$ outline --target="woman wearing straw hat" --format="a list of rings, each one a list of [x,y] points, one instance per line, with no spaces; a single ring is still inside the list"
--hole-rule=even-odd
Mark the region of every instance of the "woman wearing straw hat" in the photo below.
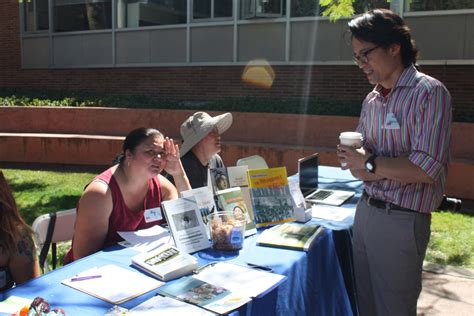
[[[223,168],[224,166],[222,159],[218,154],[221,150],[221,139],[220,135],[226,131],[232,124],[232,113],[227,113],[213,117],[204,112],[196,112],[185,120],[181,126],[180,131],[183,141],[180,151],[181,161],[190,182],[192,188],[204,187],[208,185],[208,168]]]

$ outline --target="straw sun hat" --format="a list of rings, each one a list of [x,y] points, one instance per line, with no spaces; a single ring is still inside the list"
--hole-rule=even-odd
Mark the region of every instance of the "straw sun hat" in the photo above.
[[[201,140],[210,132],[212,131],[214,127],[217,127],[219,134],[223,133],[231,126],[232,122],[232,113],[227,113],[213,117],[208,114],[204,112],[196,112],[185,120],[181,126],[180,131],[183,141],[180,151],[180,157],[184,156],[187,152]]]

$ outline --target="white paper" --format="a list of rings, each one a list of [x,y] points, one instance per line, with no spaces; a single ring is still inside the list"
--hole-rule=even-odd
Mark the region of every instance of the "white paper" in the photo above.
[[[157,288],[165,283],[159,281],[146,275],[113,265],[106,265],[104,266],[91,268],[77,275],[62,281],[62,283],[66,285],[94,296],[113,304],[119,304]],[[72,281],[73,278],[90,276],[99,275],[102,277],[78,281]]]
[[[132,315],[149,316],[184,316],[182,315],[191,316],[197,316],[216,315],[196,306],[167,297],[159,296],[155,296],[132,309],[131,308]]]
[[[296,177],[289,177],[288,180],[289,189],[294,203],[295,211],[298,210],[304,210],[305,208],[305,200],[300,188],[299,179]]]
[[[121,231],[117,233],[126,241],[124,242],[119,242],[119,244],[125,247],[130,247],[137,251],[142,252],[147,252],[166,244],[172,245],[173,241],[170,233],[165,229],[158,225],[156,225],[149,228],[136,231]]]
[[[228,289],[233,293],[238,293],[250,297],[256,297],[277,285],[285,278],[285,276],[255,269],[235,264],[223,262],[220,262],[215,265],[202,271],[198,274],[193,276],[195,278],[202,281]]]
[[[319,204],[313,204],[312,207],[312,217],[314,217],[326,220],[337,222],[344,222],[349,218],[353,218],[355,213],[355,207],[351,208],[330,206]]]
[[[10,296],[5,300],[1,302],[0,303],[0,313],[12,314],[16,314],[17,313],[25,306],[29,306],[32,302],[34,300],[16,296]]]
[[[234,187],[249,186],[248,182],[247,173],[248,168],[247,164],[242,166],[231,166],[227,168],[228,175],[229,179],[229,183],[230,187]]]

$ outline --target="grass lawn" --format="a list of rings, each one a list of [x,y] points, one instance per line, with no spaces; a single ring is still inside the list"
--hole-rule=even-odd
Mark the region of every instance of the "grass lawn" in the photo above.
[[[10,169],[2,169],[14,193],[20,212],[27,223],[31,225],[35,218],[42,214],[75,207],[85,185],[93,179],[95,173],[38,171]],[[467,268],[474,269],[474,216],[456,213],[444,212],[435,212],[432,217],[431,238],[426,257],[427,261],[440,264],[445,264]],[[66,245],[58,248],[59,261],[62,262],[63,253],[70,247]]]

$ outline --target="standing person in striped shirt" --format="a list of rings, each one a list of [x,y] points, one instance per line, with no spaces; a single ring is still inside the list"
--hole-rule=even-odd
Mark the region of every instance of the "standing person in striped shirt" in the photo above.
[[[357,130],[364,136],[363,147],[357,150],[343,145],[338,146],[338,160],[347,164],[343,169],[349,169],[354,176],[364,181],[364,193],[358,204],[353,229],[354,236],[353,247],[358,306],[361,315],[416,315],[417,302],[421,289],[422,265],[430,236],[431,212],[439,206],[443,196],[447,173],[452,114],[450,94],[441,82],[418,71],[415,67],[417,52],[408,27],[400,17],[389,10],[374,9],[348,22],[355,62],[375,87],[364,100]]]

